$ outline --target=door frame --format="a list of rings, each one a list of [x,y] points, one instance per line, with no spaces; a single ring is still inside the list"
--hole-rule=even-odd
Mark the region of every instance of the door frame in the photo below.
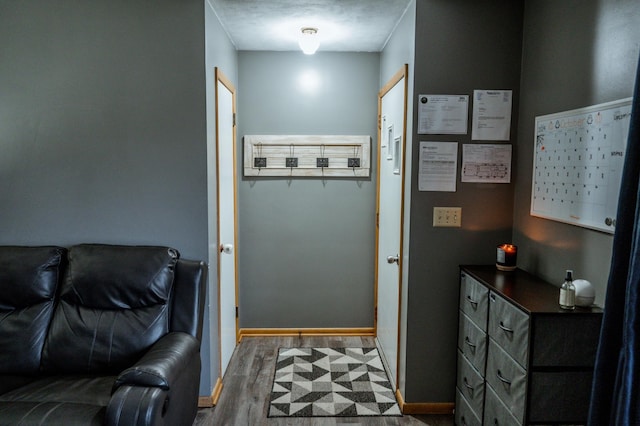
[[[406,167],[407,106],[408,88],[408,64],[404,64],[387,82],[378,93],[378,114],[377,173],[376,196],[376,223],[375,246],[374,273],[374,332],[377,337],[378,329],[378,263],[380,215],[380,182],[381,178],[380,167],[381,163],[382,119],[382,98],[404,78],[403,98],[404,96],[402,139],[402,150],[401,185],[400,220],[400,242],[398,264],[398,289],[397,352],[396,367],[399,371],[400,362],[401,327],[402,309],[403,252],[404,240],[405,171]],[[399,388],[400,381],[398,371],[394,372],[397,390]]]
[[[237,250],[238,232],[237,191],[236,124],[236,92],[233,84],[222,72],[218,67],[215,67],[215,103],[216,111],[215,115],[216,143],[216,163],[217,233],[217,275],[218,337],[219,346],[218,351],[218,368],[220,381],[223,377],[222,372],[222,353],[221,288],[222,284],[221,279],[221,257],[223,254],[221,248],[222,242],[220,236],[221,225],[219,204],[220,206],[220,163],[221,159],[220,150],[219,91],[218,87],[220,83],[231,92],[232,98],[233,119],[232,130],[233,192],[233,214],[234,218],[233,247],[234,274],[235,312],[235,340],[237,348],[239,324],[238,313],[238,261]]]

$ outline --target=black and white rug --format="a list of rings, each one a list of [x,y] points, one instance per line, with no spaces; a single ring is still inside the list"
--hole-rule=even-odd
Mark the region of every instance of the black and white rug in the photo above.
[[[373,348],[282,348],[279,350],[268,417],[340,417],[363,416],[402,416],[377,349]]]

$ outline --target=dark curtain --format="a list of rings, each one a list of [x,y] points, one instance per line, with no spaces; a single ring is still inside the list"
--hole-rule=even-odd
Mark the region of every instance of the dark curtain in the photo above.
[[[603,319],[592,387],[589,421],[590,426],[611,426],[640,425],[640,243],[640,181],[640,63],[636,78],[629,135],[620,190],[615,232],[613,242],[613,249]]]

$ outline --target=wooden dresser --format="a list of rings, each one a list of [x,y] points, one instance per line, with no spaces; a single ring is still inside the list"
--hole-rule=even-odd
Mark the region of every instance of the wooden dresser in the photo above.
[[[482,266],[460,266],[459,323],[455,421],[457,425],[505,425],[585,423],[587,418],[593,370],[603,311],[598,308],[577,308],[573,311],[561,310],[558,304],[559,288],[520,269],[510,272],[498,271],[494,265]],[[559,271],[559,282],[563,277],[563,271]]]

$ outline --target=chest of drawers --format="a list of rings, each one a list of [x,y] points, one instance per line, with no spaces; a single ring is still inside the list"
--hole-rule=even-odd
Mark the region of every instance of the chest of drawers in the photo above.
[[[455,420],[457,425],[507,425],[585,423],[587,417],[593,368],[598,342],[602,312],[596,308],[577,308],[573,311],[564,311],[558,307],[558,288],[522,270],[508,272],[498,271],[494,266],[460,266],[460,287]]]

